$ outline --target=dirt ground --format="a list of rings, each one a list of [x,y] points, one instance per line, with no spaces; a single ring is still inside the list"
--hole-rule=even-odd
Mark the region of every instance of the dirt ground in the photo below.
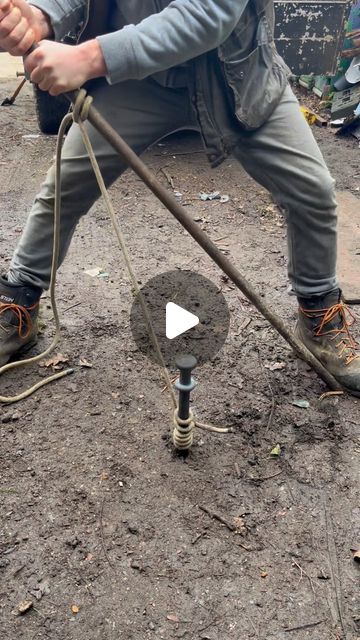
[[[213,361],[195,371],[198,384],[193,396],[193,409],[199,419],[234,429],[224,436],[197,430],[194,447],[186,458],[174,454],[170,439],[171,405],[158,369],[140,354],[132,339],[129,323],[131,290],[103,205],[98,203],[79,227],[68,257],[59,274],[57,290],[63,331],[59,350],[76,372],[18,404],[0,408],[1,452],[0,637],[9,640],[143,640],[148,639],[221,640],[355,640],[360,638],[359,565],[354,562],[351,548],[360,548],[359,431],[359,401],[347,396],[319,399],[326,388],[322,381],[292,354],[287,345],[229,282],[133,174],[128,173],[110,190],[141,283],[162,271],[192,268],[222,287],[232,313],[231,329],[226,345]],[[285,222],[267,194],[232,160],[211,171],[195,134],[183,134],[162,143],[144,155],[147,163],[166,186],[170,175],[189,212],[231,258],[262,295],[292,326],[296,315],[296,302],[287,295]],[[38,134],[30,88],[26,89],[14,108],[0,109],[1,270],[5,269],[40,181],[54,154],[55,139]],[[354,138],[337,139],[331,130],[314,129],[341,191],[360,193],[359,150]],[[37,366],[5,375],[1,382],[1,394],[14,394],[48,374],[45,369]],[[43,314],[46,327],[37,351],[47,346],[54,327],[48,300],[45,296]],[[231,197],[227,203],[199,201],[199,192],[217,190]],[[101,267],[109,276],[91,278],[84,270]],[[16,615],[22,601],[31,599],[33,606],[25,615]],[[12,80],[1,83],[1,99],[15,86]],[[273,459],[269,452],[279,443],[282,455]],[[307,400],[307,409],[292,404],[298,400]],[[79,364],[83,357],[93,365],[90,369]],[[202,507],[226,521],[213,518]]]

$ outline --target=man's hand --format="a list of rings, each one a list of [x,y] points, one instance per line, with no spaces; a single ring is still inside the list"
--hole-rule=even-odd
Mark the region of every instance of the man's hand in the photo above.
[[[38,9],[33,8],[24,0],[0,0],[0,50],[8,51],[11,55],[18,56],[24,55],[35,42],[40,39],[51,35],[52,31],[46,16]]]
[[[54,96],[79,88],[87,81],[94,78],[106,75],[107,71],[100,45],[95,39],[75,46],[44,40],[39,43],[35,51],[26,57],[24,63],[25,69],[30,76],[31,81],[39,86],[42,90],[47,91]]]

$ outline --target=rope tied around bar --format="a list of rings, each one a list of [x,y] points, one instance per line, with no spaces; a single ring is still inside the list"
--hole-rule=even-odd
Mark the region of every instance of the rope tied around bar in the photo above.
[[[71,114],[74,122],[78,124],[87,120],[91,106],[93,101],[93,97],[88,95],[85,89],[81,88],[76,97]]]
[[[56,274],[58,264],[60,241],[61,187],[61,164],[62,146],[67,128],[72,121],[78,124],[88,156],[118,242],[132,286],[133,295],[138,295],[142,310],[149,334],[160,363],[161,369],[174,409],[174,422],[173,441],[176,448],[180,450],[190,449],[193,441],[193,431],[195,427],[209,431],[222,434],[231,432],[232,428],[223,428],[196,422],[190,409],[188,420],[181,420],[178,416],[178,405],[169,373],[165,363],[146,302],[142,293],[134,271],[124,235],[117,221],[114,209],[97,160],[86,128],[84,124],[88,117],[93,100],[87,93],[85,89],[80,89],[73,104],[73,110],[64,117],[61,123],[58,134],[55,161],[54,231],[53,238],[53,256],[49,291],[55,323],[55,335],[50,345],[45,352],[23,361],[10,363],[0,369],[0,375],[9,369],[36,362],[44,358],[54,349],[60,338],[60,323],[55,296]],[[68,369],[45,379],[15,397],[6,397],[0,396],[0,402],[9,404],[24,399],[46,384],[72,373],[74,369]]]

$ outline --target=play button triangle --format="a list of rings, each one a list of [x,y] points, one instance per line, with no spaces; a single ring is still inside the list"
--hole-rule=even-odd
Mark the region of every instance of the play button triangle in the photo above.
[[[200,322],[198,317],[175,303],[170,302],[166,304],[166,337],[171,340],[193,328]]]

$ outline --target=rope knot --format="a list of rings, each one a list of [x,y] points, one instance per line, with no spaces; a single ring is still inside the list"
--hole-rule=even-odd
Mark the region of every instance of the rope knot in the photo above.
[[[80,89],[77,95],[73,108],[72,116],[75,123],[84,122],[88,117],[89,112],[93,99],[92,97],[87,95],[86,89]]]

